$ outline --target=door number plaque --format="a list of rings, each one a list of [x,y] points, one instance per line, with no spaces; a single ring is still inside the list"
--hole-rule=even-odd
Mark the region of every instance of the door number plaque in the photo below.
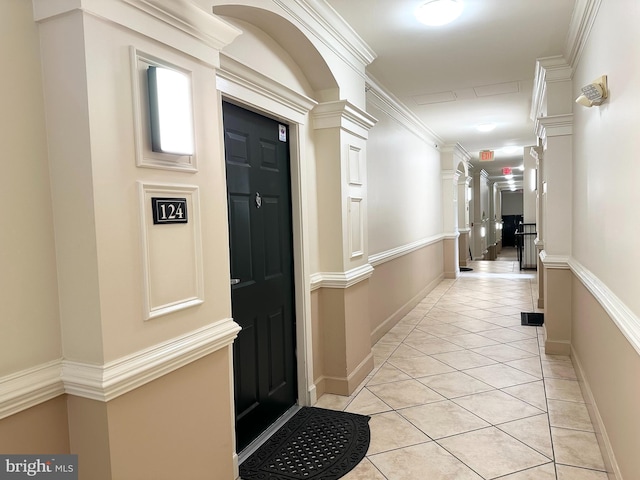
[[[186,198],[164,198],[152,197],[151,200],[153,215],[153,224],[165,224],[188,223],[187,208],[187,203]]]

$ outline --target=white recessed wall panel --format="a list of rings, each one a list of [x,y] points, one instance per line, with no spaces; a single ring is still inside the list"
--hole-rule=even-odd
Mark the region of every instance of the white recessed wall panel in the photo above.
[[[144,299],[145,319],[149,319],[201,304],[204,300],[204,293],[202,267],[203,263],[200,224],[199,192],[197,187],[180,185],[159,185],[139,183],[140,195],[140,212],[142,223],[142,244],[144,268]],[[185,199],[187,223],[153,224],[152,198]]]
[[[363,166],[361,165],[362,159],[361,149],[350,144],[348,154],[348,160],[349,176],[348,181],[350,185],[362,185],[363,183],[362,174]]]
[[[354,197],[349,197],[349,210],[348,219],[350,227],[349,234],[349,250],[351,259],[356,258],[363,256],[364,219],[362,209],[362,198]]]

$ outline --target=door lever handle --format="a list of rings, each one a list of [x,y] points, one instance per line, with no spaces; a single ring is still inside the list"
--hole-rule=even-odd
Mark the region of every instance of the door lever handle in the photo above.
[[[230,284],[233,285],[239,284],[241,280],[239,279],[232,278],[231,280],[230,278]]]

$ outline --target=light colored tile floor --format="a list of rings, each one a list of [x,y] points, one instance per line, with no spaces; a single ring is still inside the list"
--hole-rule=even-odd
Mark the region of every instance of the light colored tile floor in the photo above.
[[[464,273],[456,280],[444,280],[373,347],[375,369],[351,397],[323,394],[316,406],[370,415],[371,442],[367,457],[343,479],[348,480],[574,480],[606,480],[605,468],[571,360],[567,357],[544,355],[540,328],[520,325],[520,311],[534,311],[535,271],[520,272],[514,261],[489,262],[472,262],[473,272]]]

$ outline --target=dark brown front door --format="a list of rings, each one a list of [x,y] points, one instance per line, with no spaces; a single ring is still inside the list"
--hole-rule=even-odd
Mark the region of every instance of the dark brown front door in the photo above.
[[[296,376],[294,300],[289,159],[288,131],[285,125],[224,101],[223,112],[230,243],[233,318],[243,328],[234,344],[234,377],[237,447],[239,452],[297,402]]]

